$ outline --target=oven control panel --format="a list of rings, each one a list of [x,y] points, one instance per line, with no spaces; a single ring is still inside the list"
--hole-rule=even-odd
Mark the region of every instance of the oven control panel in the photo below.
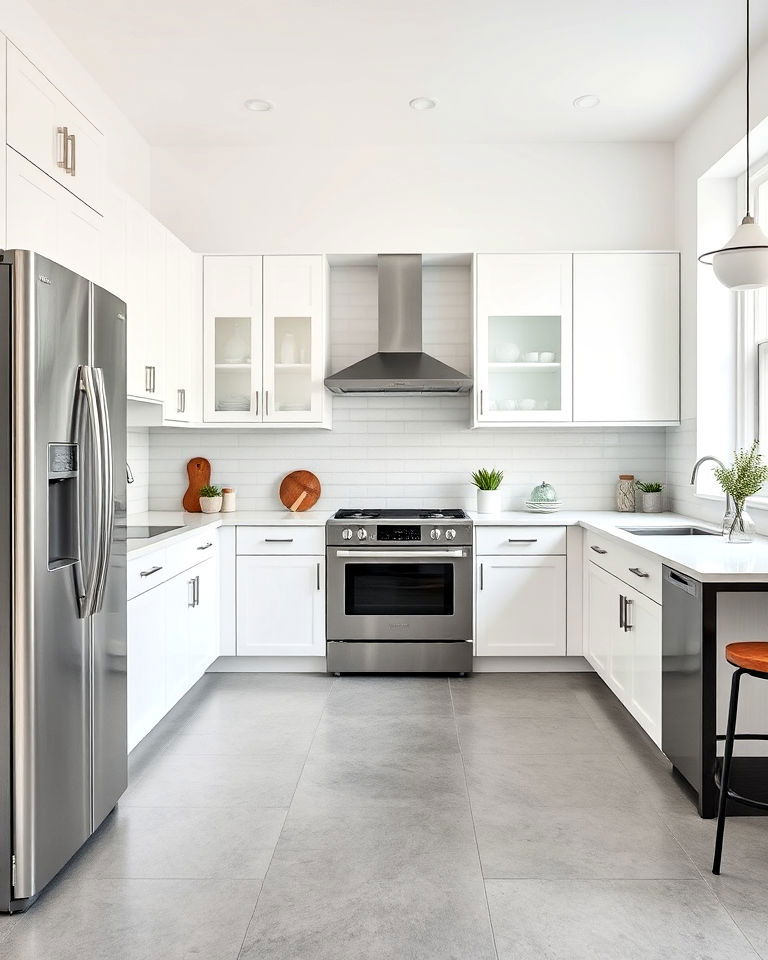
[[[347,546],[380,544],[393,546],[402,545],[428,545],[432,546],[446,542],[456,546],[472,544],[472,524],[454,521],[452,525],[429,522],[422,523],[382,522],[352,523],[330,523],[327,528],[327,545],[343,545]]]

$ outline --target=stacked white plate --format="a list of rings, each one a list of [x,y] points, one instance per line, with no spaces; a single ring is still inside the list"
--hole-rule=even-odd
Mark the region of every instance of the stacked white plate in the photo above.
[[[561,509],[562,505],[562,501],[537,501],[525,500],[525,507],[529,512],[540,513],[554,513]]]

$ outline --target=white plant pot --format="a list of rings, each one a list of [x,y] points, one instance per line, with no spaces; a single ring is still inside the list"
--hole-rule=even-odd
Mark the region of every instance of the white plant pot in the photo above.
[[[201,511],[206,514],[213,514],[221,512],[222,502],[222,496],[216,497],[200,497],[199,499]]]
[[[501,512],[501,489],[491,490],[485,490],[477,489],[477,513],[492,514]]]
[[[642,493],[642,512],[647,513],[661,513],[663,510],[663,496],[662,492],[652,492],[648,493]]]

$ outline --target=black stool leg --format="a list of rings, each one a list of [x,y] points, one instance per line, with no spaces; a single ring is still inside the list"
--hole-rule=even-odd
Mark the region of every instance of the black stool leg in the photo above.
[[[716,837],[714,859],[712,869],[713,874],[720,875],[720,869],[726,814],[731,765],[737,716],[740,680],[743,671],[738,669],[733,673],[731,691],[721,779]]]

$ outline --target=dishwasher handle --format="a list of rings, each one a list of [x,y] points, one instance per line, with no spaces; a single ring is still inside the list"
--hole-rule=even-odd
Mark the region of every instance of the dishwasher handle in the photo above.
[[[695,597],[698,592],[698,581],[689,578],[670,568],[664,567],[664,580],[671,585]]]

